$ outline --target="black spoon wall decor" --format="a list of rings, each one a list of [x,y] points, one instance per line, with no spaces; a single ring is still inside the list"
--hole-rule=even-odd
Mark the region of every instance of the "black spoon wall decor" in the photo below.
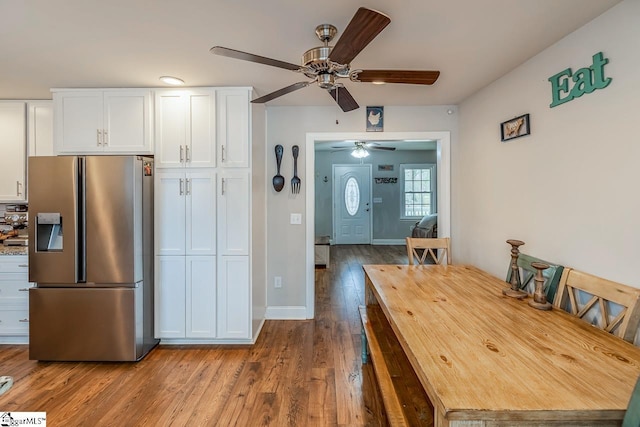
[[[283,146],[279,144],[275,146],[275,152],[277,167],[277,174],[273,178],[272,182],[274,188],[276,192],[280,192],[284,187],[285,181],[284,177],[280,174],[280,170],[283,153]]]

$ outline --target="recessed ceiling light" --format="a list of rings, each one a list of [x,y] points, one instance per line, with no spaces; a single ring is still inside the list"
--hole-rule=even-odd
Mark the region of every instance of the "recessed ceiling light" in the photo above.
[[[161,76],[159,79],[163,82],[167,84],[177,86],[186,84],[183,80],[176,77],[168,76]]]

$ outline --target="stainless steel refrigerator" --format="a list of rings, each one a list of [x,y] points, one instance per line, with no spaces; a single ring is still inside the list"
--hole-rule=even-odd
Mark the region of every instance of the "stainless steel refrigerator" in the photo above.
[[[29,280],[37,285],[29,290],[29,358],[36,360],[61,361],[136,361],[145,356],[158,342],[153,336],[153,176],[153,157],[135,156],[60,156],[56,157],[30,157],[28,165],[29,207]]]

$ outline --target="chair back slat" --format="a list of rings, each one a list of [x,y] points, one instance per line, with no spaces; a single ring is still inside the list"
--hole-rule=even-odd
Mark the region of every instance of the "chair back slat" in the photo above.
[[[554,305],[592,324],[629,342],[633,342],[640,322],[640,289],[631,287],[570,268],[565,268],[561,277],[557,294],[554,301]],[[590,298],[586,303],[581,303],[585,298]],[[617,313],[609,308],[618,309]]]
[[[446,264],[452,264],[450,245],[450,238],[415,238],[407,237],[406,242],[409,265],[413,265],[417,261],[418,264],[425,264],[429,254],[436,264],[442,264],[446,257]]]

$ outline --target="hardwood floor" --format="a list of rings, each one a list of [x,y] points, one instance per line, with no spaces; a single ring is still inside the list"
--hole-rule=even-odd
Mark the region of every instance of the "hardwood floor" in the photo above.
[[[14,377],[14,386],[0,398],[0,413],[15,411],[45,411],[49,426],[187,426],[371,426],[386,425],[378,393],[374,386],[371,365],[361,365],[360,325],[357,306],[364,303],[364,279],[361,264],[407,264],[405,246],[348,245],[331,247],[331,268],[316,270],[316,319],[306,321],[267,321],[256,344],[252,346],[160,346],[139,363],[59,363],[29,361],[27,346],[0,345],[0,374]]]

